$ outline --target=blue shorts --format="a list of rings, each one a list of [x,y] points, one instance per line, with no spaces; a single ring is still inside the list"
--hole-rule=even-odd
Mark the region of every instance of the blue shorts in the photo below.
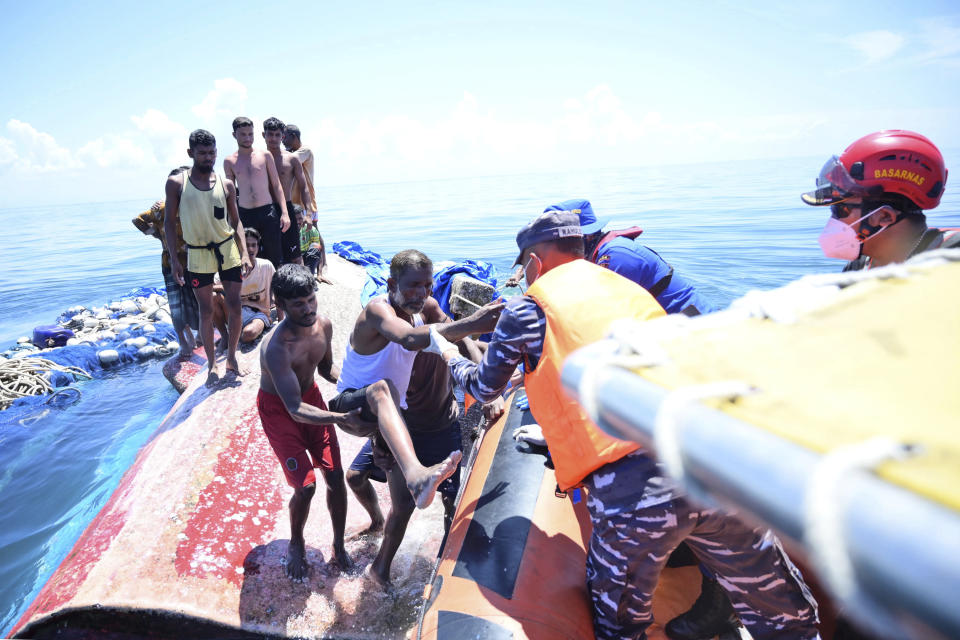
[[[446,429],[432,432],[411,432],[410,435],[416,455],[421,464],[428,467],[440,463],[453,452],[462,449],[460,421],[454,421],[452,425]],[[386,472],[396,463],[388,452],[381,451],[381,446],[377,445],[377,452],[374,451],[373,439],[368,439],[356,456],[350,466],[351,470],[369,473],[370,478],[379,482],[386,482]],[[444,497],[455,498],[460,487],[460,469],[459,464],[454,473],[438,486],[438,490]],[[386,449],[385,444],[382,449]]]
[[[242,319],[241,326],[246,327],[251,322],[256,319],[262,320],[264,324],[264,330],[269,329],[271,322],[269,317],[259,310],[248,306],[241,306],[241,317]]]

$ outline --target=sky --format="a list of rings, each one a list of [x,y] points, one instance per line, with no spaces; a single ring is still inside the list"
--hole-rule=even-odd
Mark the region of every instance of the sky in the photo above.
[[[951,160],[960,148],[960,5],[954,1],[859,1],[595,2],[335,2],[80,3],[0,1],[0,207],[160,198],[167,171],[188,161],[186,150],[189,131],[205,127],[217,137],[220,162],[236,149],[229,123],[241,114],[259,124],[270,115],[301,127],[303,143],[315,151],[317,187],[493,175],[809,156],[825,159],[864,134],[887,128],[915,129],[932,139]]]

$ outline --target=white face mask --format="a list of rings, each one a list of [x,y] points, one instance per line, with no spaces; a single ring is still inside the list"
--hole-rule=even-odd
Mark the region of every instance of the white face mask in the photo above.
[[[880,209],[870,212],[848,225],[839,219],[832,217],[828,220],[819,236],[818,241],[825,256],[831,258],[841,259],[849,261],[855,260],[860,256],[862,244],[853,226]],[[889,227],[885,226],[870,237],[874,237]]]

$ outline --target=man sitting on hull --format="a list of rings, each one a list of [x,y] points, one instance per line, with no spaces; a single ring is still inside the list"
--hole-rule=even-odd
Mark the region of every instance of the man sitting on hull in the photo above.
[[[418,250],[406,250],[395,255],[391,261],[388,294],[371,299],[358,317],[348,345],[337,387],[338,395],[329,402],[333,411],[346,412],[360,408],[363,419],[378,422],[380,437],[393,456],[417,507],[424,508],[431,503],[438,485],[454,473],[461,458],[460,450],[453,451],[438,464],[426,469],[418,460],[399,409],[406,408],[406,394],[416,352],[431,345],[429,322],[440,322],[445,318],[437,302],[430,297],[432,289],[432,262]],[[436,325],[445,339],[457,341],[477,331],[475,327],[487,324],[499,315],[500,305],[488,305],[473,315],[460,321]]]

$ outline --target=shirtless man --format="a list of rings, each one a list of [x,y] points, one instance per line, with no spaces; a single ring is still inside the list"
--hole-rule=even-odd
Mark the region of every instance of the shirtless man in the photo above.
[[[263,136],[268,150],[273,157],[285,198],[285,208],[288,214],[293,210],[293,196],[298,194],[301,201],[310,201],[310,195],[301,162],[296,155],[281,149],[281,141],[285,127],[284,123],[275,117],[271,117],[263,122]],[[293,224],[284,231],[281,240],[284,264],[292,262],[299,264],[303,264],[300,248],[299,237],[299,228]]]
[[[337,387],[338,395],[330,401],[330,408],[338,413],[361,409],[361,418],[379,423],[377,446],[390,450],[417,508],[424,508],[430,504],[440,483],[455,472],[461,457],[460,450],[453,451],[439,464],[425,469],[418,459],[400,409],[406,408],[406,396],[414,359],[418,350],[436,348],[431,338],[429,322],[441,322],[444,315],[437,302],[429,296],[432,289],[432,263],[423,253],[407,249],[392,258],[387,295],[372,299],[359,315],[352,332]],[[503,305],[488,305],[469,317],[459,321],[437,325],[439,334],[448,340],[457,341],[475,332],[477,327],[498,316]]]
[[[311,199],[305,201],[296,191],[292,195],[294,204],[300,204],[308,214],[308,218],[316,228],[318,217],[314,180],[314,158],[312,150],[302,144],[301,139],[301,132],[298,126],[293,124],[287,124],[283,133],[282,142],[286,150],[296,155],[302,165]]]
[[[177,238],[178,221],[187,247],[187,265],[181,264],[175,247],[167,247],[173,279],[182,286],[187,281],[193,289],[199,306],[200,331],[208,364],[207,384],[214,384],[219,378],[213,335],[213,275],[219,273],[223,286],[229,326],[227,369],[238,375],[245,374],[235,357],[241,329],[240,289],[243,275],[253,268],[247,253],[243,225],[238,215],[235,186],[231,181],[222,179],[214,171],[217,150],[214,135],[204,130],[195,130],[189,137],[188,155],[194,160],[191,170],[169,176],[166,185],[164,229],[166,239]]]
[[[285,197],[275,165],[268,153],[253,149],[254,134],[252,121],[245,117],[238,117],[233,122],[233,135],[238,144],[238,151],[224,160],[224,172],[227,178],[234,183],[238,196],[240,218],[244,225],[258,229],[262,236],[262,254],[278,268],[282,262],[281,234],[289,229],[291,225],[285,202]]]
[[[350,569],[353,565],[344,547],[344,537],[347,497],[337,438],[333,423],[352,435],[368,436],[375,427],[360,420],[359,411],[335,412],[328,411],[314,378],[315,372],[335,384],[340,372],[332,357],[332,324],[328,318],[317,315],[316,282],[309,270],[300,265],[282,265],[273,276],[271,287],[278,307],[284,309],[285,317],[263,341],[260,348],[261,380],[257,401],[258,410],[265,433],[282,465],[285,477],[295,492],[289,503],[291,535],[285,572],[293,579],[303,579],[308,573],[303,532],[316,486],[314,467],[320,468],[327,488],[327,505],[332,522],[334,559],[342,569]]]

